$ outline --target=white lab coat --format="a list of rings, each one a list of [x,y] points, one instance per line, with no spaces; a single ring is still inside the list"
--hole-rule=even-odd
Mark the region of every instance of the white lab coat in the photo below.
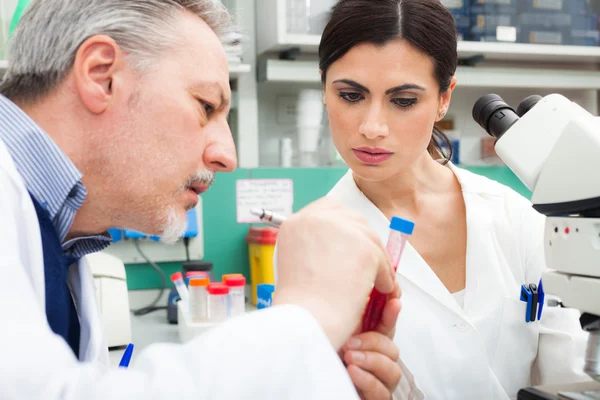
[[[538,283],[545,266],[543,243],[544,217],[532,209],[528,201],[508,187],[450,164],[461,185],[466,207],[467,223],[466,285],[463,309],[413,247],[407,242],[396,276],[403,291],[402,299],[403,307],[398,320],[395,342],[399,347],[404,376],[394,398],[461,399],[515,399],[519,389],[535,384],[589,379],[583,372],[583,359],[587,336],[580,328],[578,311],[555,307],[545,307],[541,321],[525,323],[526,303],[519,301],[521,284]],[[385,245],[389,232],[389,220],[358,190],[350,170],[328,195],[364,215]]]
[[[315,320],[307,311],[295,306],[284,306],[258,312],[230,321],[185,345],[157,344],[135,354],[130,368],[125,370],[108,367],[108,352],[95,302],[93,279],[85,259],[69,272],[69,282],[81,323],[80,362],[76,359],[65,341],[50,330],[45,313],[43,252],[36,213],[28,193],[4,145],[0,139],[0,288],[0,400],[42,399],[46,400],[71,399],[243,399],[352,399],[358,397],[341,361]]]

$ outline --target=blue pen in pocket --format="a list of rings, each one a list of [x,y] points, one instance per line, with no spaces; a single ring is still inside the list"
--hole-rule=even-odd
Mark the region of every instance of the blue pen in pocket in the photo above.
[[[134,347],[133,343],[129,343],[124,353],[119,364],[119,367],[126,368],[127,368],[130,362],[132,355]]]

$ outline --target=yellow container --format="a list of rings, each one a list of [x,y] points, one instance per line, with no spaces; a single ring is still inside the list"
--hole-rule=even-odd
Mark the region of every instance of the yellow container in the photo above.
[[[250,279],[252,287],[252,304],[257,306],[257,285],[262,284],[274,284],[274,268],[273,259],[275,246],[278,232],[278,228],[264,227],[251,227],[246,238],[248,245],[250,268]]]

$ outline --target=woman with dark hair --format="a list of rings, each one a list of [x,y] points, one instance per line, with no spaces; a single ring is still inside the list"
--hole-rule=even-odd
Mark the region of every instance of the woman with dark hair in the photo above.
[[[402,304],[393,340],[399,349],[403,377],[395,397],[426,395],[430,399],[514,399],[521,388],[540,383],[556,383],[586,379],[582,369],[586,338],[580,327],[576,311],[558,307],[544,307],[540,320],[526,322],[526,303],[520,301],[521,285],[539,284],[545,265],[543,247],[544,217],[532,209],[528,201],[509,188],[453,165],[441,145],[448,139],[433,127],[447,112],[456,83],[457,43],[453,17],[438,0],[342,0],[335,7],[330,21],[324,31],[319,49],[320,67],[332,137],[337,149],[351,169],[328,194],[348,207],[360,211],[386,244],[390,217],[397,216],[413,220],[416,225],[397,272],[397,279],[403,291]],[[343,355],[351,377],[364,398],[368,386],[378,379],[380,386],[394,390],[394,384],[384,372],[396,366],[393,353],[355,345],[360,351],[349,350]],[[391,341],[384,334],[371,332],[354,337],[366,343]]]

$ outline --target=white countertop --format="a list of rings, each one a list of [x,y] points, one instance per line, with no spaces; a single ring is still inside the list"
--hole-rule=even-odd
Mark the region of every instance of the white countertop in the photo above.
[[[132,334],[132,342],[134,345],[133,357],[143,349],[153,343],[160,342],[164,342],[179,343],[178,325],[174,324],[169,324],[167,320],[167,310],[159,310],[143,316],[131,316]],[[124,349],[118,349],[109,351],[111,364],[117,366],[124,352]]]
[[[180,343],[178,325],[176,324],[169,324],[167,318],[167,309],[157,311],[141,316],[135,316],[131,313],[132,342],[134,345],[133,359],[143,349],[153,343],[165,342],[174,343]],[[135,309],[141,307],[147,304],[156,297],[159,291],[153,290],[148,291],[129,291],[130,308]],[[121,348],[109,352],[110,361],[112,365],[118,366],[125,349]],[[247,312],[255,310],[253,306],[246,304],[246,308]],[[164,293],[164,300],[159,304],[166,304],[167,292]]]

